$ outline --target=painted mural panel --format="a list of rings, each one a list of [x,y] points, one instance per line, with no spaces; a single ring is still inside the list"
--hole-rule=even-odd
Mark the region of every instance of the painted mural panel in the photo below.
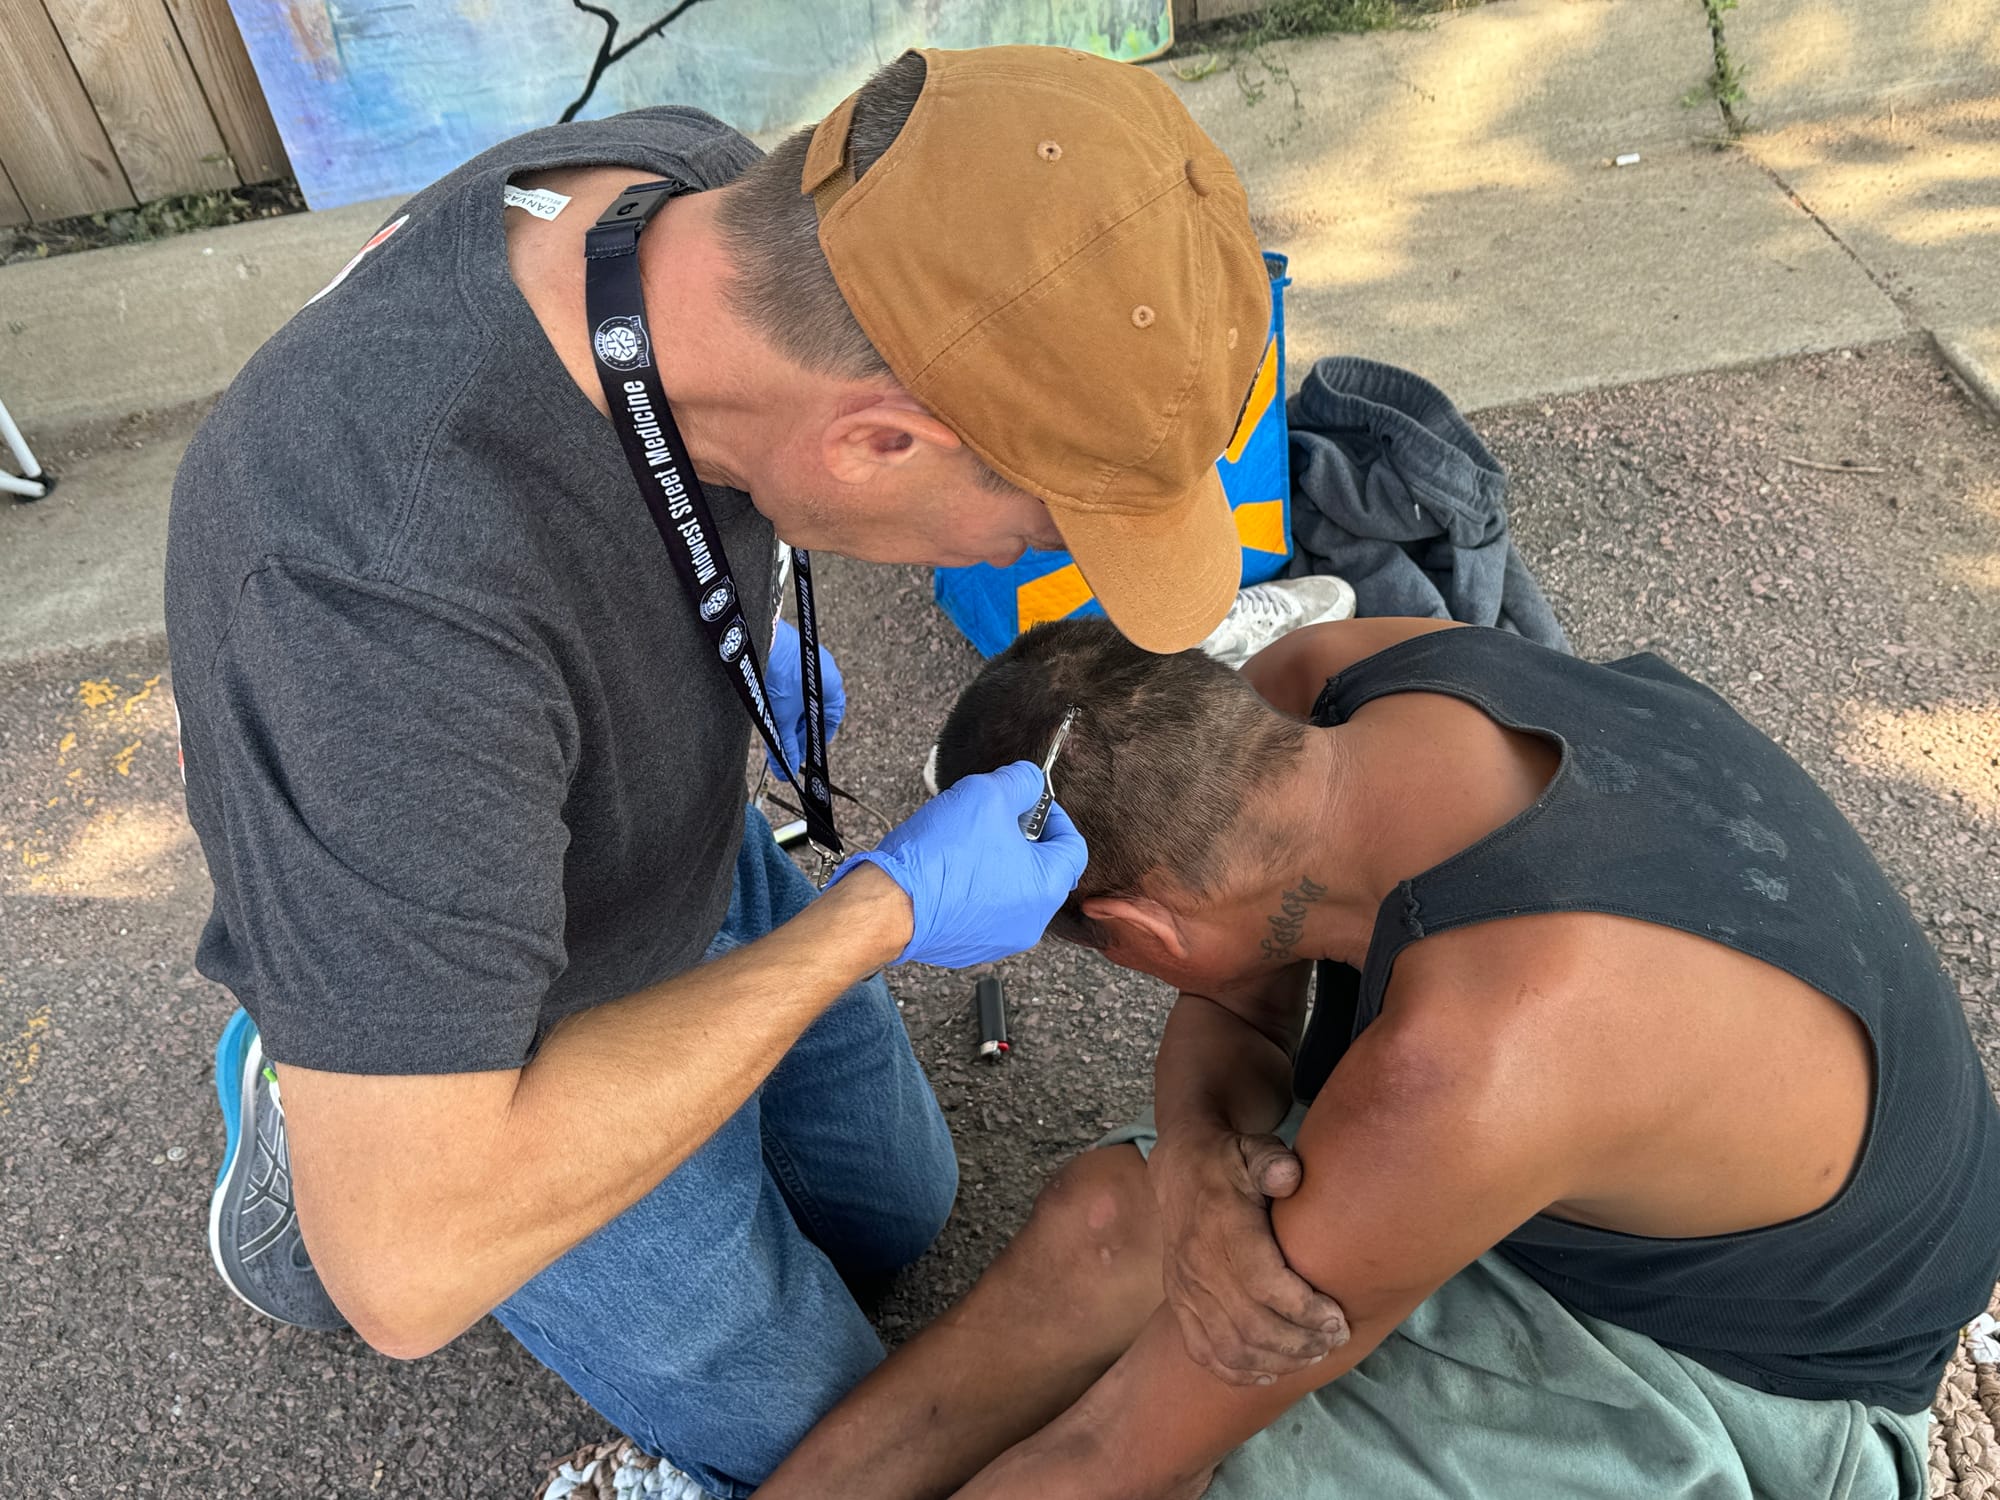
[[[1132,61],[1156,55],[1172,44],[1171,0],[602,0],[232,0],[232,5],[308,203],[317,208],[412,191],[507,135],[565,118],[592,118],[659,102],[698,105],[753,135],[816,119],[880,65],[910,46],[964,47],[1015,42],[1062,44]]]

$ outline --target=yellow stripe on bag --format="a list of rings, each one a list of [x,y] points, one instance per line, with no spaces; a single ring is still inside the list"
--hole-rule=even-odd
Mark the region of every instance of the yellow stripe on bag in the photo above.
[[[1226,461],[1233,464],[1238,462],[1254,430],[1274,399],[1277,386],[1277,348],[1274,336],[1267,343],[1267,348],[1237,428],[1223,454]]]
[[[1290,551],[1284,524],[1284,505],[1282,499],[1241,504],[1233,512],[1237,532],[1242,544],[1248,550],[1284,555]]]
[[[1017,589],[1017,634],[1036,624],[1063,619],[1092,599],[1093,593],[1078,567],[1073,563],[1051,573],[1019,585]]]

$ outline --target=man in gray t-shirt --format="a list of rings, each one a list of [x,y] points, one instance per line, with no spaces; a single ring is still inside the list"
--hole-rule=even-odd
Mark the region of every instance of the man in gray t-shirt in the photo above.
[[[386,1354],[421,1356],[490,1312],[611,1419],[719,1495],[744,1496],[882,1351],[842,1281],[907,1265],[935,1237],[956,1192],[951,1142],[878,971],[893,962],[984,963],[1033,944],[1084,866],[1082,842],[1058,808],[1039,844],[1017,828],[1041,783],[1026,764],[965,781],[848,864],[817,899],[743,798],[750,721],[678,581],[608,418],[583,302],[583,232],[631,182],[667,178],[678,190],[638,243],[651,351],[750,620],[771,618],[774,538],[880,561],[1009,562],[1026,546],[1068,547],[1114,619],[1142,646],[1176,651],[1202,639],[1233,597],[1238,547],[1214,471],[1258,364],[1269,295],[1241,190],[1223,158],[1152,75],[1056,48],[905,55],[824,121],[766,156],[705,114],[666,107],[511,139],[418,194],[249,362],[192,444],[175,487],[166,591],[190,805],[217,890],[197,960],[243,1004],[217,1051],[228,1143],[209,1223],[218,1270],[252,1307],[306,1327],[352,1326]],[[795,635],[773,646],[770,701],[785,734],[799,731]]]

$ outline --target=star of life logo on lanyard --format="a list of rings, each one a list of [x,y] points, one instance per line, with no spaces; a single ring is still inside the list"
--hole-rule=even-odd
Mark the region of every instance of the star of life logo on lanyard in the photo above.
[[[606,319],[597,326],[593,335],[593,348],[597,361],[618,371],[625,372],[650,366],[650,345],[641,316],[617,316]]]
[[[771,754],[799,796],[810,839],[831,860],[843,853],[831,806],[826,747],[825,711],[809,553],[793,551],[806,716],[803,764],[795,766],[785,752],[770,710],[758,649],[740,609],[740,598],[701,483],[695,473],[652,359],[636,255],[640,234],[667,199],[691,188],[665,180],[630,185],[585,234],[586,305],[597,372],[621,446],[694,613]]]

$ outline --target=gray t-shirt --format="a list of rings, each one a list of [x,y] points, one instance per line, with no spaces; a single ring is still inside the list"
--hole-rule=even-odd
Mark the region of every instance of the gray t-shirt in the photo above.
[[[735,178],[759,153],[745,138],[696,110],[662,108],[531,132],[486,152],[410,200],[337,284],[295,315],[249,362],[197,433],[175,480],[167,560],[167,615],[190,809],[216,888],[196,963],[246,1006],[277,1061],[356,1074],[453,1072],[518,1067],[554,1021],[696,964],[725,914],[741,827],[749,721],[688,604],[610,426],[576,386],[508,272],[502,190],[515,175],[553,167],[613,163],[711,188]],[[711,488],[709,498],[750,619],[770,618],[773,532],[741,492]]]

